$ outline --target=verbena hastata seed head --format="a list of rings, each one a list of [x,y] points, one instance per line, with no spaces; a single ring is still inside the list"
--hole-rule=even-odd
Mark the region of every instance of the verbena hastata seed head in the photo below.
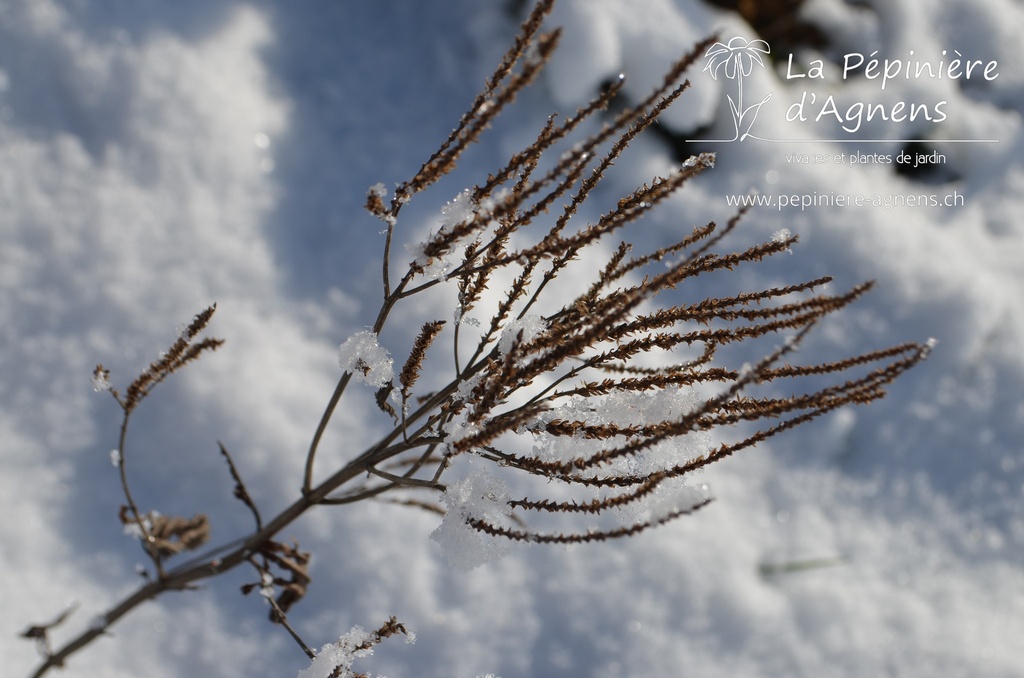
[[[921,346],[910,343],[829,363],[794,366],[784,362],[810,327],[864,295],[870,284],[835,295],[814,294],[827,277],[767,289],[706,291],[705,280],[790,250],[797,238],[782,230],[770,241],[722,251],[746,209],[721,226],[710,222],[657,249],[636,253],[623,234],[715,162],[713,153],[697,154],[663,176],[649,179],[588,222],[580,215],[595,189],[628,148],[688,87],[683,75],[715,41],[712,37],[672,64],[650,95],[615,111],[589,133],[582,123],[611,108],[623,83],[614,82],[573,114],[549,117],[531,143],[443,208],[437,230],[413,249],[415,262],[393,288],[385,268],[385,293],[388,305],[445,284],[458,303],[451,330],[453,378],[447,386],[418,395],[403,382],[403,403],[423,403],[419,409],[403,409],[402,442],[394,448],[392,469],[435,468],[433,479],[411,483],[391,473],[378,475],[398,485],[436,487],[459,455],[491,466],[494,476],[478,470],[445,490],[446,519],[434,534],[458,568],[472,567],[501,553],[493,539],[542,543],[583,543],[628,536],[698,510],[709,502],[700,489],[688,490],[686,480],[710,464],[842,406],[869,402],[883,396],[885,386],[926,356]],[[551,3],[543,0],[523,27],[523,33],[458,126],[412,180],[399,185],[395,195],[412,196],[451,172],[458,157],[536,75],[556,46],[559,33],[540,30]],[[789,334],[795,338],[749,366],[735,366],[730,344],[777,342]],[[509,500],[507,486],[528,488],[523,499]],[[816,385],[792,390],[784,383],[805,380]],[[741,423],[736,439],[717,433]],[[819,382],[842,373],[852,375],[823,387]],[[623,525],[608,527],[608,515],[617,516]]]

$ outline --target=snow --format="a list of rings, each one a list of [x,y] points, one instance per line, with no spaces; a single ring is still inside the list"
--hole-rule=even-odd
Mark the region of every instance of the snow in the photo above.
[[[505,326],[497,342],[497,349],[502,356],[508,354],[516,344],[524,345],[528,344],[542,334],[547,328],[547,323],[542,317],[532,314],[528,314],[523,317],[509,321]]]
[[[484,520],[490,524],[504,526],[508,521],[510,510],[508,503],[511,498],[509,489],[502,480],[485,470],[477,469],[458,482],[447,485],[442,499],[447,512],[440,526],[431,534],[431,538],[440,545],[451,566],[457,570],[466,571],[503,557],[511,550],[507,540],[494,538],[475,529],[468,523],[469,519]]]
[[[326,644],[316,654],[309,667],[299,672],[297,678],[354,678],[357,674],[353,672],[352,665],[356,659],[372,656],[374,652],[375,636],[357,625],[333,643]],[[406,632],[406,642],[412,644],[416,638],[414,632]],[[378,674],[377,678],[386,678]]]
[[[380,345],[376,334],[368,330],[363,330],[346,339],[339,347],[339,365],[345,371],[350,373],[358,380],[376,388],[381,388],[392,382],[393,376],[393,361],[386,349]]]
[[[491,200],[482,205],[474,202],[469,189],[463,189],[456,197],[446,203],[441,209],[439,222],[435,228],[431,230],[430,239],[449,233],[458,225],[469,222],[479,214],[494,208]],[[443,279],[461,258],[462,243],[457,242],[445,252],[437,256],[431,257],[426,252],[428,241],[414,243],[406,243],[406,250],[413,255],[413,260],[423,271],[424,276],[432,280]]]
[[[334,676],[341,678],[351,678],[355,675],[352,670],[352,665],[355,659],[372,655],[373,647],[359,648],[363,644],[372,642],[372,634],[357,626],[333,643],[324,645],[313,660],[309,667],[299,672],[298,678],[330,678]],[[339,667],[341,672],[334,673]]]
[[[455,514],[497,510],[506,490],[473,464],[446,478],[452,518],[385,505],[324,508],[286,531],[313,552],[311,593],[288,616],[314,648],[357,624],[373,628],[393,613],[420,633],[415,647],[388,640],[357,669],[392,676],[676,676],[681,665],[700,676],[1022,675],[1024,589],[1024,405],[1024,268],[1024,71],[1017,57],[1024,9],[1014,0],[811,0],[805,10],[833,40],[827,48],[796,51],[803,66],[822,59],[827,76],[818,83],[786,78],[786,64],[755,66],[743,87],[747,103],[773,95],[759,112],[751,132],[770,141],[694,144],[691,152],[715,152],[717,168],[705,172],[633,233],[647,245],[662,246],[699,224],[732,216],[726,195],[960,194],[960,207],[754,207],[725,245],[741,248],[786,230],[801,237],[791,256],[735,272],[737,283],[751,289],[832,274],[838,290],[873,277],[877,289],[809,336],[791,360],[808,364],[907,340],[937,340],[931,358],[892,386],[888,399],[867,408],[844,410],[714,466],[688,486],[717,500],[698,514],[621,543],[572,548],[511,547],[502,559],[463,569],[508,545],[472,544],[462,570],[450,567],[431,531],[469,540]],[[123,451],[142,513],[209,514],[216,543],[251,530],[251,516],[235,499],[215,442],[223,441],[265,512],[287,506],[301,484],[303,453],[337,380],[338,342],[359,336],[348,355],[373,367],[352,374],[380,385],[388,362],[375,348],[407,346],[421,323],[395,315],[387,342],[362,335],[380,303],[380,222],[361,211],[368,186],[390,187],[410,177],[452,128],[516,29],[500,3],[314,3],[69,3],[0,1],[0,483],[1,653],[4,675],[28,676],[39,658],[20,632],[79,603],[52,641],[67,640],[138,585],[139,545],[119,535],[120,482],[110,463],[121,412],[104,388],[123,389],[174,337],[174,328],[214,300],[219,306],[209,332],[228,344],[167,382],[139,408]],[[551,109],[568,115],[602,84],[625,72],[628,98],[643,96],[664,67],[706,34],[756,36],[741,20],[693,0],[651,0],[643,8],[616,0],[561,0],[554,20],[566,25],[560,53],[537,87],[466,156],[453,181],[408,203],[396,227],[399,240],[443,227],[442,205],[530,140]],[[76,677],[294,675],[309,665],[303,654],[238,587],[258,575],[240,572],[140,609],[67,663],[60,675]],[[999,63],[996,79],[841,79],[843,53],[938,61],[943,52]],[[731,82],[712,78],[697,66],[688,74],[694,84],[661,123],[680,138],[732,136]],[[947,102],[943,123],[863,120],[854,134],[833,117],[787,122],[784,111],[803,91],[833,97],[841,114],[857,103]],[[658,139],[642,139],[617,164],[587,218],[652,176],[680,164]],[[946,162],[914,177],[893,172],[895,163],[791,164],[786,153],[898,155],[909,135],[924,135]],[[353,388],[324,439],[318,470],[365,448],[373,399]],[[444,299],[426,310],[450,318],[453,305]],[[111,378],[89,381],[101,361]]]

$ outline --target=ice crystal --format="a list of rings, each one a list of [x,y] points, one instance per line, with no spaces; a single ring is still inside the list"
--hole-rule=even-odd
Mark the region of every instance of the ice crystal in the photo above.
[[[491,524],[500,524],[506,521],[510,513],[510,490],[500,479],[485,470],[480,469],[472,472],[462,480],[448,485],[443,497],[447,512],[440,526],[432,533],[431,538],[440,545],[452,567],[458,570],[467,571],[504,556],[509,548],[509,541],[484,534],[471,526],[470,521],[474,519],[483,520]]]
[[[112,390],[112,385],[109,379],[109,372],[98,368],[93,374],[91,381],[95,392],[108,391]]]
[[[498,341],[498,350],[503,355],[507,354],[517,342],[526,344],[540,336],[547,328],[547,323],[538,315],[527,315],[522,318],[509,322],[504,329]]]
[[[352,669],[355,659],[372,655],[374,639],[373,634],[356,625],[347,633],[341,636],[337,642],[324,645],[314,658],[310,666],[298,673],[297,678],[354,678],[355,674]]]
[[[261,575],[260,595],[268,600],[268,601],[274,598],[275,593],[274,586],[274,577],[268,572],[264,571]]]
[[[376,334],[368,330],[364,330],[355,334],[344,342],[339,348],[339,364],[342,369],[350,373],[357,379],[373,387],[380,388],[391,382],[393,377],[393,361],[386,349],[378,343]]]

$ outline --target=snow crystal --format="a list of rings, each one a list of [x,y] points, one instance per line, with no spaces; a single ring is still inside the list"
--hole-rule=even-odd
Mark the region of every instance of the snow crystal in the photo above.
[[[357,379],[373,387],[380,388],[391,382],[393,377],[393,361],[386,349],[380,346],[377,340],[377,335],[369,330],[365,330],[355,334],[339,346],[339,364],[342,369],[350,373]]]
[[[620,524],[625,526],[662,519],[681,511],[685,511],[706,501],[711,495],[707,484],[687,485],[685,479],[679,477],[666,480],[641,500],[628,503],[615,509]]]
[[[484,469],[473,471],[463,480],[448,485],[443,497],[447,512],[440,526],[431,534],[431,538],[441,546],[451,566],[457,570],[467,571],[502,557],[509,551],[509,541],[482,533],[469,525],[468,520],[472,518],[481,519],[493,524],[502,524],[510,514],[510,492],[505,483]]]
[[[458,385],[453,398],[456,402],[466,402],[473,392],[483,379],[485,375],[482,373],[478,373],[467,379],[463,379]]]
[[[478,207],[472,199],[472,193],[467,187],[454,198],[447,202],[441,211],[442,216],[441,227],[443,229],[452,227],[471,220],[475,217]]]
[[[493,100],[485,100],[477,107],[476,112],[477,115],[483,115],[490,111],[494,106]]]
[[[109,456],[111,463],[114,467],[119,467],[121,463],[122,459],[120,451],[117,449],[112,449]]]
[[[260,595],[268,600],[272,599],[275,595],[274,582],[274,577],[268,572],[264,571],[261,575]]]
[[[469,409],[465,408],[453,416],[441,426],[442,431],[445,435],[445,439],[448,445],[452,445],[459,440],[473,435],[479,431],[479,426],[468,422]]]
[[[783,228],[778,230],[772,235],[772,242],[781,244],[787,242],[791,237],[791,232],[788,228]],[[792,254],[792,249],[787,246],[786,252]]]
[[[456,308],[454,315],[454,322],[460,325],[475,327],[479,327],[481,324],[479,320],[473,317],[464,315],[462,308]]]
[[[373,651],[372,645],[373,635],[356,625],[347,633],[341,636],[337,642],[324,645],[314,658],[310,666],[298,673],[297,678],[330,678],[334,676],[341,678],[352,678],[356,675],[351,668],[355,659],[372,655]],[[335,672],[340,668],[340,672]],[[369,647],[360,647],[364,645]]]
[[[406,251],[411,255],[416,265],[423,270],[423,275],[432,280],[439,280],[443,278],[454,268],[455,264],[445,257],[431,257],[426,254],[427,243],[422,242],[420,243],[407,243],[405,246]]]
[[[539,416],[536,422],[530,426],[535,438],[534,453],[540,460],[562,462],[589,457],[600,451],[625,442],[625,436],[617,436],[610,439],[589,439],[581,434],[573,436],[553,436],[543,429],[550,420],[579,421],[592,425],[642,426],[667,421],[677,421],[693,411],[701,401],[692,389],[674,387],[647,392],[622,392],[599,398],[574,397],[560,406]],[[712,444],[711,434],[705,431],[692,431],[685,435],[667,439],[637,453],[617,459],[594,470],[594,475],[601,476],[610,474],[646,477],[706,454]],[[705,498],[702,492],[688,487],[683,479],[665,482],[653,492],[636,501],[623,506],[615,511],[622,525],[630,525],[646,520],[663,517],[677,510],[689,508]]]
[[[388,193],[386,186],[382,183],[378,182],[372,186],[369,190],[371,194],[379,198],[383,201],[387,197]]]
[[[142,540],[144,535],[137,521],[133,519],[125,523],[123,527],[123,534]],[[158,511],[152,511],[141,516],[144,525],[147,531],[151,531],[153,527],[153,520],[161,515]]]
[[[498,350],[502,355],[507,354],[518,340],[525,344],[537,338],[547,329],[547,322],[538,315],[527,315],[522,318],[511,321],[504,328],[498,342]]]
[[[112,385],[109,380],[107,371],[97,370],[93,375],[91,381],[95,392],[108,391],[112,390]]]
[[[472,191],[466,188],[444,206],[441,211],[441,220],[437,233],[450,232],[454,227],[474,219],[480,213],[494,209],[493,199],[478,205],[472,198]],[[427,243],[436,236],[433,232],[427,241],[418,243],[407,243],[404,248],[411,255],[416,266],[422,269],[425,277],[435,280],[441,279],[458,264],[453,257],[455,251],[459,250],[458,243],[453,244],[450,250],[444,255],[433,257],[426,255]]]
[[[539,416],[536,425],[532,427],[536,438],[535,452],[542,460],[565,462],[575,458],[586,457],[603,449],[616,440],[588,439],[582,436],[553,436],[543,431],[543,426],[550,420],[582,421],[592,425],[640,426],[667,421],[676,421],[693,411],[700,401],[692,389],[673,387],[647,392],[620,392],[601,398],[574,397],[567,402]],[[647,475],[674,466],[681,461],[705,453],[711,444],[708,432],[691,432],[685,436],[667,440],[617,463],[628,465],[627,472]]]
[[[713,168],[716,160],[716,154],[714,153],[709,152],[696,155],[692,155],[680,164],[680,169],[687,169],[695,167],[699,165],[706,168]]]

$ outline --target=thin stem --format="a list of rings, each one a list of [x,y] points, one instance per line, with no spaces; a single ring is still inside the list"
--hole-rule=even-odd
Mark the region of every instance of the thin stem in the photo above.
[[[435,489],[438,487],[435,482],[426,480],[413,478],[405,476],[399,476],[379,469],[374,465],[367,465],[367,471],[372,474],[380,477],[390,482],[392,486],[398,486],[419,487],[431,489]]]
[[[151,548],[154,539],[145,522],[132,495],[127,476],[125,457],[125,451],[127,432],[131,412],[126,408],[121,424],[118,443],[118,451],[117,455],[119,476],[124,496],[132,518],[140,531],[141,539],[144,549],[156,568],[158,578],[162,579],[165,575],[161,559],[157,552]]]
[[[266,596],[265,598],[271,607],[273,614],[273,618],[274,622],[282,625],[292,638],[300,647],[306,655],[311,660],[315,657],[315,653],[298,634],[290,624],[285,613],[281,608],[276,600],[271,596]],[[251,557],[246,560],[254,567],[261,578],[269,572],[269,565],[265,557],[263,565],[259,564],[254,558]]]
[[[394,228],[394,219],[388,221],[386,232],[382,269],[382,279],[383,295],[386,300],[391,295],[390,284],[390,276],[389,272],[390,264],[390,252]]]
[[[351,373],[345,372],[340,379],[330,400],[321,418],[307,454],[304,473],[303,490],[304,496],[312,493],[312,482],[315,457],[320,441],[329,421],[351,378]]]
[[[366,452],[338,471],[317,487],[302,496],[267,524],[259,531],[254,533],[222,558],[186,564],[170,571],[160,578],[144,585],[128,596],[99,618],[100,622],[95,624],[48,657],[33,674],[33,678],[40,678],[51,668],[64,666],[66,659],[105,633],[119,619],[143,603],[156,598],[168,591],[189,589],[192,583],[226,572],[245,562],[268,543],[275,535],[302,515],[310,508],[322,502],[332,491],[365,472]]]

